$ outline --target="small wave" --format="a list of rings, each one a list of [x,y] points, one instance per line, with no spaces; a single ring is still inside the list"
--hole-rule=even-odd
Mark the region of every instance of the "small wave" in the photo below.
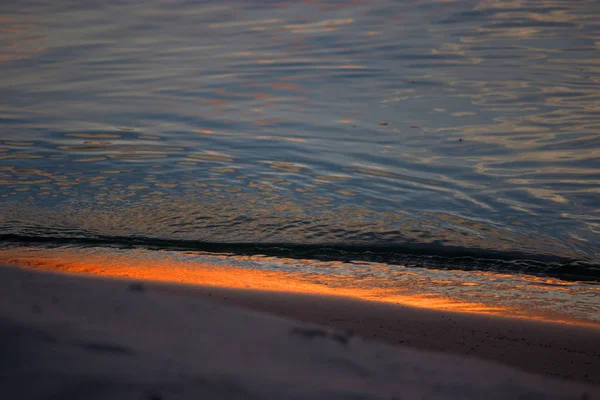
[[[239,256],[263,255],[267,256],[326,261],[381,263],[411,267],[451,270],[478,271],[489,271],[513,274],[524,274],[548,276],[568,281],[600,282],[600,264],[584,260],[570,259],[557,256],[531,254],[527,253],[498,251],[483,249],[445,246],[419,243],[406,243],[393,245],[338,243],[309,244],[287,243],[222,243],[191,240],[174,240],[159,238],[132,236],[33,236],[14,234],[0,234],[0,247],[25,246],[63,247],[68,246],[84,247],[141,248],[152,250],[198,251]]]

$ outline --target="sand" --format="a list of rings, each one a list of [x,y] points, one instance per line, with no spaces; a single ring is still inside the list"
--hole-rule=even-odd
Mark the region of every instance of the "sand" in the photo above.
[[[502,345],[508,352],[516,343],[510,340],[488,339],[504,334],[498,330],[507,322],[497,317],[445,316],[438,313],[338,298],[255,292],[148,282],[139,283],[123,280],[74,276],[2,267],[0,273],[0,389],[3,398],[20,399],[190,399],[282,399],[508,399],[512,398],[587,399],[600,398],[600,388],[596,386],[525,373],[517,369],[469,357],[419,350],[433,333],[427,331],[438,324],[439,342],[445,342],[443,335],[461,336],[448,327],[455,325],[489,333],[478,343],[479,347]],[[590,349],[597,351],[597,330],[566,325],[533,323],[516,320],[511,322],[514,335],[524,337],[533,343],[520,347],[517,353],[534,346],[535,352],[521,359],[538,357],[544,353],[571,354],[597,361],[598,353],[580,354]],[[380,337],[375,321],[385,328],[392,320],[401,321],[415,342],[420,330],[424,342],[398,346],[363,339],[360,335]],[[351,326],[360,336],[251,310],[247,307],[265,310],[299,319]],[[575,335],[571,343],[561,345],[569,351],[543,346],[537,350],[534,340],[569,340],[568,335]],[[246,306],[242,308],[225,305],[223,301]],[[481,340],[477,337],[468,339],[474,344]],[[398,324],[393,335],[400,335]]]
[[[600,327],[563,323],[557,323],[519,318],[506,318],[502,316],[433,310],[343,297],[253,290],[243,290],[218,287],[173,285],[151,282],[151,286],[157,290],[203,297],[211,300],[273,314],[301,321],[323,325],[341,331],[349,331],[364,338],[432,351],[444,352],[481,358],[515,367],[524,371],[596,384],[600,384]]]

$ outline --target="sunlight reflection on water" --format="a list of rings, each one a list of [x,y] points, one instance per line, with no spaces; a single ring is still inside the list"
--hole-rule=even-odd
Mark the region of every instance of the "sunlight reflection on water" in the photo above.
[[[30,247],[0,250],[0,264],[14,264],[31,268],[60,272],[77,273],[236,288],[342,296],[433,309],[490,314],[586,324],[600,324],[600,315],[597,311],[600,286],[583,282],[567,282],[552,278],[479,271],[450,271],[361,262],[327,262],[259,256],[238,256],[197,252],[151,251],[140,249],[126,250],[91,248],[41,248]]]
[[[150,1],[140,5],[120,2],[23,2],[0,5],[0,93],[4,100],[0,106],[0,193],[2,204],[0,233],[27,236],[131,236],[223,242],[431,244],[433,248],[446,246],[560,256],[578,260],[600,261],[600,105],[600,7],[597,1],[344,2],[230,2],[217,6],[209,2],[177,2]]]

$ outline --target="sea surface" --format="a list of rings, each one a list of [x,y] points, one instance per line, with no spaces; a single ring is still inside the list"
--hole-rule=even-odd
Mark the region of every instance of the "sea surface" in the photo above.
[[[201,254],[205,257],[252,258],[245,268],[327,273],[323,265],[334,265],[349,286],[359,284],[361,276],[353,266],[386,265],[370,273],[383,288],[400,285],[399,274],[454,274],[447,282],[466,282],[489,273],[513,279],[547,277],[558,285],[576,285],[582,298],[564,297],[574,304],[586,304],[584,320],[600,320],[600,0],[336,1],[170,1],[10,0],[0,3],[0,242],[2,249],[63,248],[120,253],[128,249]],[[505,283],[514,289],[512,296],[529,298],[521,285]],[[561,303],[551,290],[539,300]],[[417,281],[424,294],[436,284]]]

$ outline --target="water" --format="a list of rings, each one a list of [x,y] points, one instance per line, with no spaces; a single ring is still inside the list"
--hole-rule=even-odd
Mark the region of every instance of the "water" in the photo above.
[[[34,245],[23,247],[0,248],[0,265],[6,262],[36,269],[127,278],[230,287],[241,289],[270,290],[323,295],[347,296],[366,300],[406,305],[439,310],[489,314],[593,325],[600,324],[599,300],[600,286],[592,282],[570,281],[544,276],[476,270],[469,271],[440,269],[430,264],[424,267],[361,261],[324,261],[261,255],[244,255],[228,252],[213,253],[200,251],[160,250],[142,248],[90,247],[62,245],[53,247]]]
[[[523,272],[591,283],[600,281],[600,1],[345,1],[315,2],[227,1],[221,3],[179,0],[142,2],[34,1],[3,2],[0,8],[0,236],[6,245],[30,244],[130,247],[215,251],[346,262],[357,260],[425,268]]]

